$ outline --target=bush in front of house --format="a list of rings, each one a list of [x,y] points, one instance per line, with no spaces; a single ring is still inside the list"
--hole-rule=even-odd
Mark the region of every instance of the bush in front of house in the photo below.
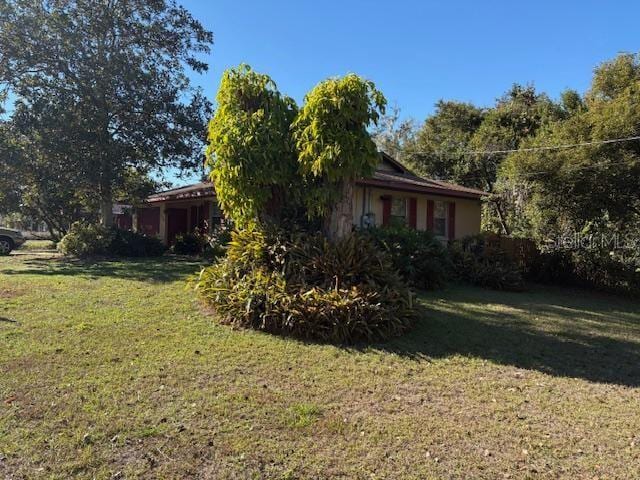
[[[207,244],[207,240],[205,236],[199,232],[191,232],[179,234],[177,235],[171,248],[172,253],[183,255],[198,255],[202,254]]]
[[[372,228],[364,232],[378,247],[388,253],[395,267],[407,282],[417,288],[426,289],[433,289],[442,287],[451,274],[452,266],[448,251],[444,245],[429,232],[409,228],[405,226],[388,226],[390,227]]]
[[[155,257],[163,255],[167,248],[158,237],[146,235],[132,231],[113,228],[113,238],[108,250],[108,254],[113,255],[127,257]]]
[[[480,235],[470,236],[453,242],[449,245],[449,249],[455,277],[460,280],[478,286],[497,290],[514,291],[524,291],[524,283],[522,274],[516,263],[502,250],[498,248],[486,249],[484,235]]]
[[[213,265],[202,270],[195,282],[195,288],[203,299],[215,307],[220,319],[224,323],[307,339],[347,344],[362,341],[379,341],[404,333],[415,319],[416,309],[411,291],[394,269],[389,256],[364,235],[354,234],[332,243],[320,234],[299,231],[250,228],[233,234],[225,256]]]
[[[583,287],[625,295],[635,295],[640,294],[640,259],[632,254],[628,254],[621,258],[604,249],[591,249],[585,248],[580,250],[557,250],[542,252],[534,263],[528,277],[532,280],[540,283]]]
[[[228,222],[224,224],[213,228],[212,232],[208,233],[202,232],[198,230],[191,232],[177,235],[171,249],[172,253],[183,255],[200,255],[208,259],[216,259],[225,254],[227,244],[231,241],[232,225]]]
[[[65,255],[84,257],[96,255],[106,255],[113,239],[113,230],[98,224],[78,222],[74,222],[71,226],[68,232],[62,238],[58,244],[58,250]]]
[[[228,245],[232,239],[232,233],[234,229],[232,222],[228,220],[220,225],[214,227],[207,237],[207,243],[203,252],[203,256],[208,259],[216,259],[222,257],[226,252]]]
[[[98,224],[77,222],[71,226],[68,232],[58,244],[58,250],[66,255],[81,257],[108,255],[131,257],[148,257],[159,256],[164,253],[165,247],[157,237],[151,237],[135,232],[120,230],[116,228],[108,228]]]

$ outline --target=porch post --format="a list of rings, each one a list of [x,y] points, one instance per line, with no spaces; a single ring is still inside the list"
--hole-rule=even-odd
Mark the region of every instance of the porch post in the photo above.
[[[166,206],[166,202],[160,203],[159,222],[159,236],[161,240],[165,245],[168,244],[167,229]]]

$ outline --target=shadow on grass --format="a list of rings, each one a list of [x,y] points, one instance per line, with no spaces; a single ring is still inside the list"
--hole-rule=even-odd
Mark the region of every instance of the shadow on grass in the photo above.
[[[198,272],[203,263],[192,258],[173,256],[164,256],[155,258],[101,259],[71,259],[59,257],[49,258],[32,258],[20,262],[18,268],[8,269],[3,269],[2,273],[9,275],[79,276],[90,278],[110,277],[158,283],[171,282],[187,278],[188,276]]]
[[[456,354],[486,359],[501,364],[536,370],[555,376],[580,378],[590,381],[636,387],[640,386],[640,304],[587,292],[571,292],[554,289],[535,288],[531,293],[505,293],[472,288],[461,288],[427,295],[422,300],[424,315],[411,333],[376,348],[416,359],[446,357]]]

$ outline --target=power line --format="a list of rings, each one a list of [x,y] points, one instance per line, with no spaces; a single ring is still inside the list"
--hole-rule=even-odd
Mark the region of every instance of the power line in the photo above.
[[[564,171],[576,172],[601,167],[628,165],[631,162],[626,161],[622,162],[602,162],[589,165],[564,165],[560,168]],[[538,176],[544,176],[549,175],[553,172],[550,170],[539,170],[541,171],[518,172],[514,178],[518,180],[527,180],[532,179]],[[477,174],[473,175],[463,175],[462,178],[467,181],[472,180],[483,182],[487,181],[487,177]],[[442,181],[456,183],[452,180],[448,179],[447,180],[443,179]]]
[[[631,141],[640,140],[640,136],[634,136],[630,137],[618,138],[613,139],[593,141],[570,144],[551,146],[530,147],[524,148],[497,150],[476,150],[451,153],[445,152],[421,151],[407,151],[408,154],[419,154],[443,156],[442,153],[453,156],[476,155],[507,154],[506,153],[526,152],[545,151],[566,149],[586,146],[618,143]]]

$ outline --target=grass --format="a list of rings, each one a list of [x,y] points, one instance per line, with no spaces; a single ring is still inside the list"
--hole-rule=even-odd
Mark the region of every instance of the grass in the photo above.
[[[312,344],[217,325],[184,287],[184,279],[199,268],[198,263],[169,257],[156,260],[90,263],[65,261],[50,254],[0,257],[0,478],[271,478],[280,479],[311,478],[640,478],[640,303],[595,294],[537,287],[526,293],[499,293],[464,286],[423,295],[424,316],[411,334],[386,344],[357,348]]]
[[[55,250],[55,243],[50,240],[32,239],[27,241],[16,251],[21,253],[24,252],[33,252],[40,251]]]

